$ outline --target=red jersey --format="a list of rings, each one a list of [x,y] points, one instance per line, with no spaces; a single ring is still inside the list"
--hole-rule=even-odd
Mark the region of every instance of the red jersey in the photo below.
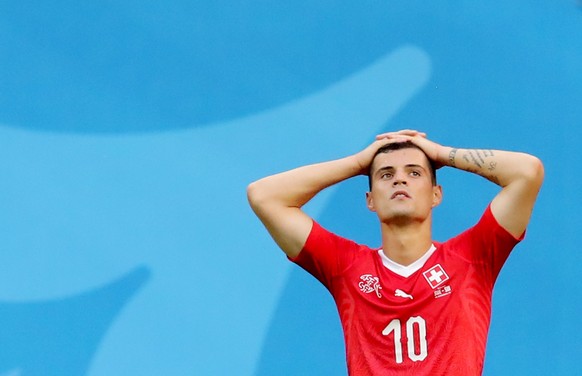
[[[491,314],[491,300],[494,283],[511,250],[519,241],[499,225],[489,207],[474,227],[443,243],[435,242],[423,257],[406,267],[397,264],[387,258],[382,251],[358,244],[329,232],[315,222],[303,249],[294,261],[322,282],[333,296],[340,316],[344,334],[348,372],[353,376],[382,375],[399,375],[462,376],[481,375]]]

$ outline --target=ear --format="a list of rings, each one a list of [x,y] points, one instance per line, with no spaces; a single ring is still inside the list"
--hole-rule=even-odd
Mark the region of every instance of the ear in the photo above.
[[[433,208],[437,206],[442,202],[443,196],[442,186],[438,185],[433,187],[433,193],[432,206]]]
[[[366,202],[367,206],[370,211],[375,212],[375,208],[373,202],[373,200],[371,196],[371,192],[366,192]]]

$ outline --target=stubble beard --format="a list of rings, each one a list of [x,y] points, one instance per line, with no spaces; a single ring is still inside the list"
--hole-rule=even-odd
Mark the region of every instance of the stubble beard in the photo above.
[[[388,225],[405,226],[418,221],[417,215],[415,215],[413,208],[393,208],[380,220],[384,223]]]

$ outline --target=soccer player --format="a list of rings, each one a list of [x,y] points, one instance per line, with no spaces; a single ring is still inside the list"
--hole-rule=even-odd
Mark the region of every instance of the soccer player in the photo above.
[[[376,141],[360,152],[341,159],[305,166],[261,179],[249,185],[247,193],[251,206],[275,241],[288,257],[318,279],[331,293],[338,309],[344,334],[348,371],[351,376],[381,375],[427,375],[468,376],[481,374],[490,319],[492,290],[497,276],[514,246],[523,238],[544,175],[542,163],[536,157],[523,153],[494,150],[460,149],[444,146],[429,140],[424,133],[410,129],[378,135]],[[367,206],[379,219],[382,243],[381,248],[373,249],[328,232],[300,209],[321,190],[356,175],[369,175],[370,190],[366,195]],[[440,243],[431,239],[432,211],[442,201],[442,188],[437,184],[435,169],[448,166],[480,175],[501,187],[476,224],[450,240]]]

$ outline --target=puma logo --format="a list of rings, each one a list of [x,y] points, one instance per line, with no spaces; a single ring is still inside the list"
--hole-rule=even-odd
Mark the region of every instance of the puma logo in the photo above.
[[[408,298],[412,300],[413,298],[413,296],[408,294],[403,291],[399,289],[396,289],[394,295],[398,297]]]

